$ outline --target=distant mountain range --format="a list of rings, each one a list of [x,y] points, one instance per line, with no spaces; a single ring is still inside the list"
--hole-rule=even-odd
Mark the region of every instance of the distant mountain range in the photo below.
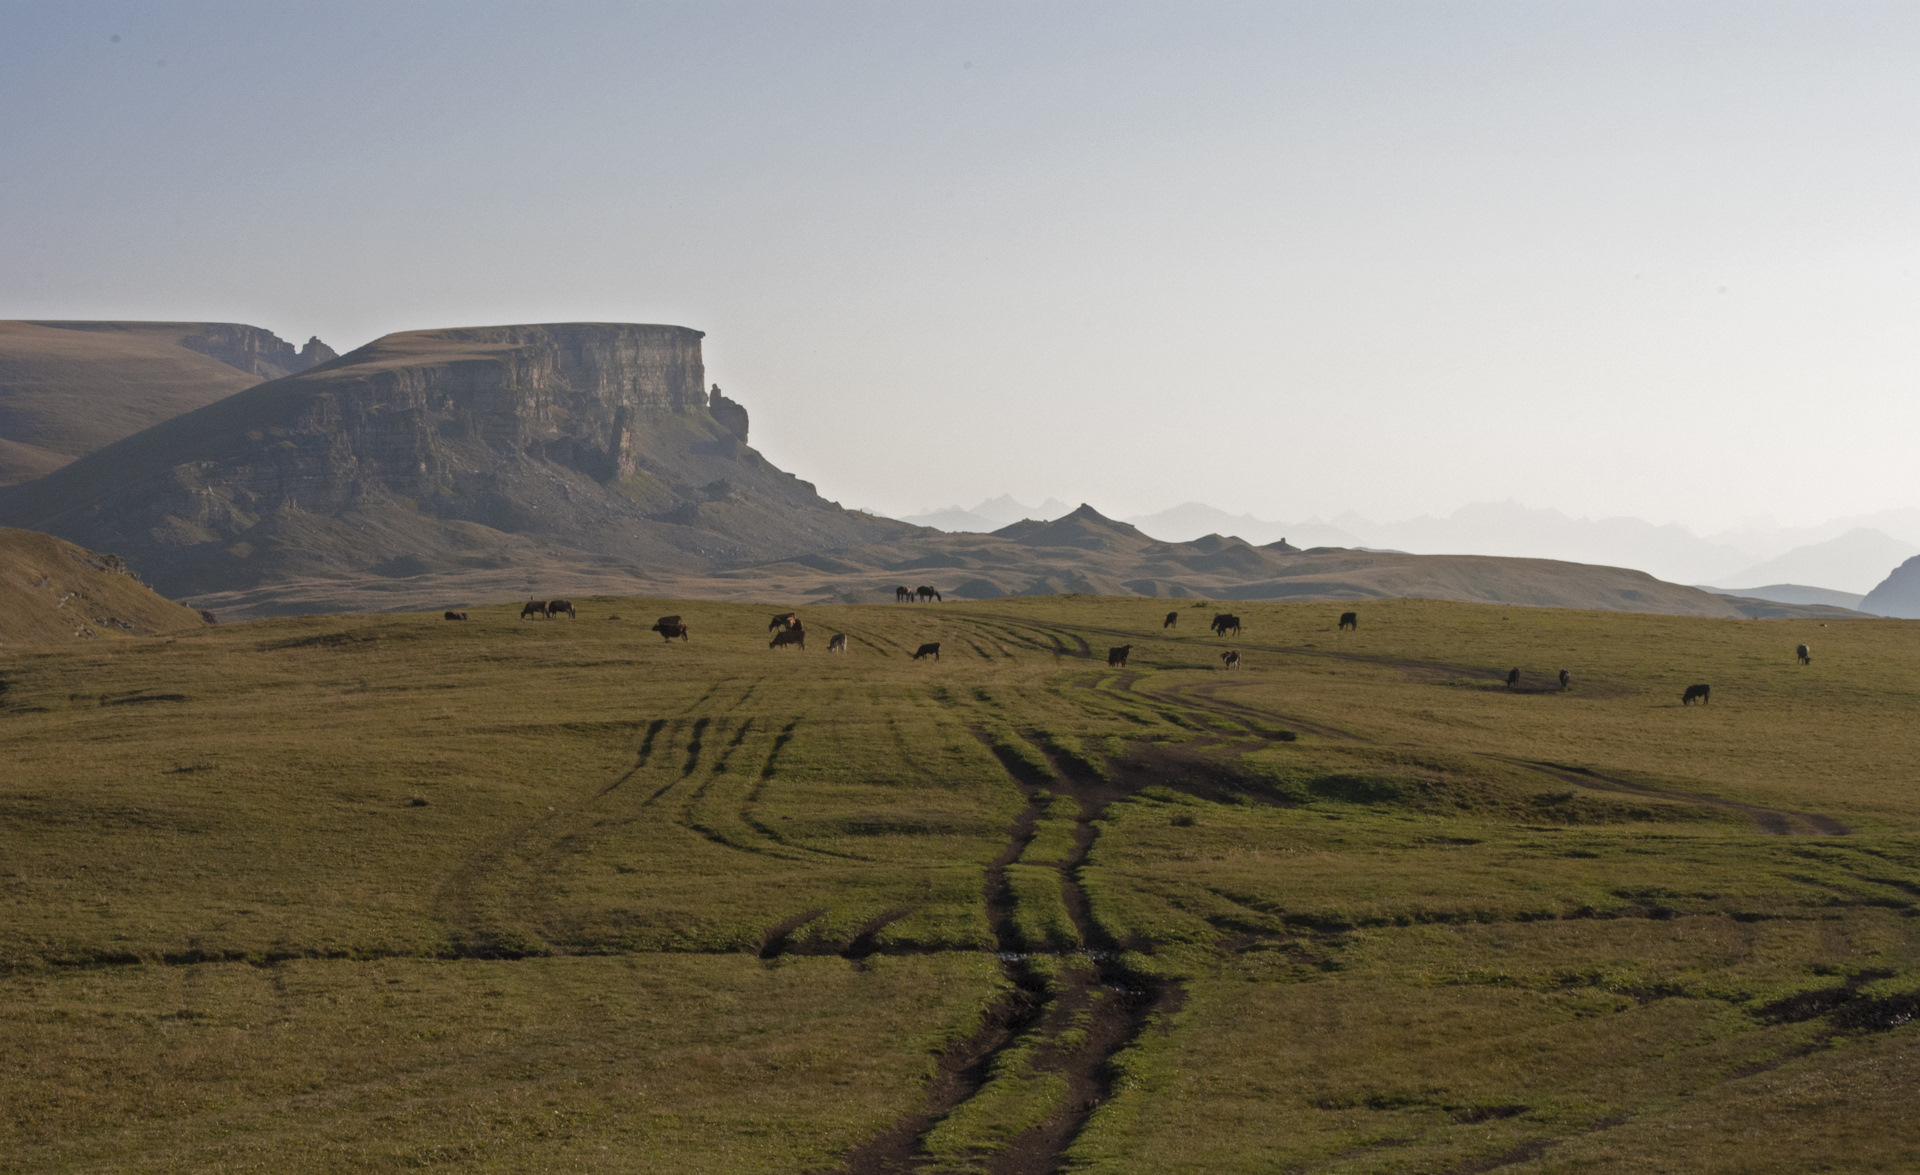
[[[1636,518],[1581,519],[1550,509],[1530,509],[1514,503],[1473,503],[1445,517],[1426,516],[1397,523],[1379,523],[1353,515],[1286,524],[1190,501],[1162,512],[1125,519],[1145,533],[1169,542],[1189,541],[1210,534],[1232,535],[1258,545],[1284,540],[1297,547],[1336,546],[1430,554],[1480,554],[1550,559],[1638,568],[1668,581],[1722,585],[1710,590],[1739,592],[1782,585],[1860,598],[1884,579],[1895,565],[1920,552],[1920,510],[1892,511],[1798,529],[1748,527],[1725,535],[1703,537],[1680,525],[1656,525]],[[969,511],[957,508],[909,519],[941,530],[987,532],[1007,524],[1006,507],[1025,509],[1003,495]],[[1059,516],[1042,508],[1018,516],[1044,519]]]

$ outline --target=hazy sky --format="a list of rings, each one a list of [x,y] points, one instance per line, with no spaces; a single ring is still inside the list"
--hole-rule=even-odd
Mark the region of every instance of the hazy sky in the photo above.
[[[581,319],[678,323],[706,330],[710,376],[750,407],[756,446],[839,501],[901,513],[998,494],[1089,500],[1118,516],[1193,499],[1277,519],[1353,510],[1395,518],[1492,498],[1715,528],[1764,512],[1794,521],[1919,503],[1920,7],[1907,3],[1457,3],[1195,4],[10,3],[0,0],[0,316],[240,320],[347,349],[393,329]]]

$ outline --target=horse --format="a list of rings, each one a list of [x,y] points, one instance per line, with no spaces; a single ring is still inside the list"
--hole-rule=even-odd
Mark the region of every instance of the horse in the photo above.
[[[1563,691],[1569,688],[1571,678],[1568,670],[1563,668],[1559,670],[1558,677],[1560,686]]]
[[[1236,615],[1228,614],[1220,614],[1213,618],[1211,629],[1217,635],[1224,635],[1230,630],[1237,635],[1241,632],[1241,621]]]
[[[545,618],[547,613],[547,601],[531,601],[526,603],[520,615],[521,620],[527,619],[530,615]]]
[[[1683,705],[1690,705],[1696,698],[1704,705],[1710,701],[1710,686],[1706,684],[1695,684],[1687,687],[1683,694]]]
[[[1241,654],[1237,649],[1227,651],[1221,654],[1224,668],[1230,670],[1241,666]]]
[[[846,653],[848,645],[846,633],[837,633],[830,636],[828,648],[829,653]]]
[[[1180,614],[1176,611],[1169,611],[1163,621],[1163,629],[1177,626]]]
[[[1796,649],[1796,655],[1800,664],[1805,665],[1809,665],[1811,660],[1810,649],[1806,643],[1800,643]]]
[[[557,616],[563,612],[573,619],[578,619],[573,603],[569,600],[562,599],[550,601],[546,608],[546,614],[549,618]]]
[[[777,629],[784,630],[799,627],[800,623],[797,613],[789,612],[772,616],[767,631],[773,631]]]
[[[940,658],[941,645],[937,642],[922,644],[910,658],[916,660],[931,655],[937,662]]]
[[[1516,667],[1511,669],[1506,679],[1506,684],[1509,689],[1517,688],[1520,681],[1520,670]]]
[[[912,602],[914,594],[912,590],[904,586],[897,586],[895,596],[896,602]]]
[[[1340,630],[1352,629],[1357,631],[1357,612],[1349,611],[1341,614],[1338,624]]]
[[[1125,667],[1131,650],[1131,644],[1110,648],[1107,662],[1110,667]]]
[[[804,649],[805,639],[805,629],[796,626],[776,633],[769,645],[770,650],[792,645]]]
[[[677,637],[685,642],[689,640],[689,628],[678,615],[660,617],[651,630],[661,634],[664,640],[669,641]]]
[[[931,600],[935,602],[941,602],[942,598],[940,593],[931,586],[922,585],[915,589],[915,594],[922,603]]]
[[[464,621],[468,620],[468,614],[465,612],[446,611],[443,618],[447,621]]]

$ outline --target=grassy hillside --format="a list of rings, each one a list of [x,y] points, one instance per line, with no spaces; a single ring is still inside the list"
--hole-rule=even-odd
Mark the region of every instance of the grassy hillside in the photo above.
[[[206,622],[198,612],[163,598],[131,576],[116,557],[96,554],[54,537],[35,532],[0,528],[0,648],[71,644],[74,640],[171,633],[202,628]]]
[[[1894,1169],[1920,1162],[1904,1091],[1920,1073],[1919,900],[1920,626],[1897,621],[1728,620],[1411,601],[1367,602],[1347,633],[1328,604],[1238,603],[1239,636],[1209,636],[1210,604],[1132,599],[1050,598],[806,609],[808,648],[769,651],[764,606],[585,598],[577,620],[525,621],[498,607],[458,624],[420,615],[272,620],[0,659],[0,1105],[0,1171],[396,1171],[440,1164],[489,1170],[856,1171],[1349,1172]],[[663,611],[686,617],[692,640],[664,642],[646,627]],[[1679,704],[1693,682],[1714,687],[1706,706]]]
[[[0,322],[0,486],[39,478],[83,455],[181,413],[206,405],[300,366],[300,356],[268,332],[235,324],[133,322]]]

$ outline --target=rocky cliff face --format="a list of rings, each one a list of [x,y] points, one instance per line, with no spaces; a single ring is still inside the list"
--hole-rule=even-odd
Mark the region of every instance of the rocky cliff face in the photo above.
[[[704,384],[700,331],[672,326],[561,324],[412,332],[391,335],[329,363],[263,384],[130,437],[36,482],[0,492],[0,519],[122,554],[162,591],[177,596],[234,591],[301,577],[404,577],[516,566],[621,565],[636,574],[699,571],[882,539],[913,529],[828,504],[807,483],[774,468],[744,443],[745,412],[715,414]]]

